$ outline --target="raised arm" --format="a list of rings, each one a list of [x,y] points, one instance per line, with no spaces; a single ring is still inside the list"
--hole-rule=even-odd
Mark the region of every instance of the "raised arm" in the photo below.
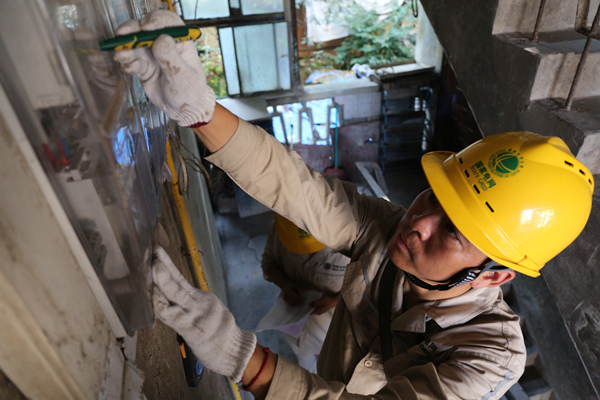
[[[209,160],[226,171],[239,186],[256,199],[311,233],[321,242],[338,250],[347,250],[357,235],[356,218],[340,182],[335,180],[329,180],[307,167],[298,155],[290,151],[262,130],[238,119],[235,115],[219,105],[215,105],[214,91],[207,85],[204,71],[193,42],[176,43],[169,35],[160,35],[151,47],[117,52],[114,58],[121,63],[123,71],[138,77],[149,99],[171,119],[177,121],[179,125],[192,128],[208,149],[213,154]],[[183,25],[181,18],[175,13],[165,10],[155,10],[140,21],[134,20],[128,21],[117,29],[117,34],[127,34],[142,30],[153,30],[171,26]]]
[[[216,103],[214,92],[206,83],[206,76],[194,43],[190,41],[176,44],[169,35],[160,35],[151,48],[142,48],[116,52],[114,57],[121,65],[122,70],[138,77],[149,99],[171,119],[176,121],[182,126],[192,128],[211,152],[219,150],[231,137],[237,128],[238,118]],[[155,10],[141,20],[129,20],[116,29],[116,36],[168,27],[185,25],[176,13],[165,10]]]

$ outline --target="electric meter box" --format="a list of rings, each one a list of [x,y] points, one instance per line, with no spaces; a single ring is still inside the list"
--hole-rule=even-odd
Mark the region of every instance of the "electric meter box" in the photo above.
[[[112,37],[115,28],[121,23],[142,16],[141,6],[137,1],[122,2],[79,0],[20,0],[2,2],[0,12],[0,49],[4,55],[0,68],[1,83],[18,115],[20,121],[98,276],[125,331],[129,334],[151,325],[154,319],[150,297],[152,240],[159,216],[162,170],[164,163],[166,140],[164,115],[148,102],[138,81],[122,73],[112,58],[113,53],[99,51],[99,41]]]

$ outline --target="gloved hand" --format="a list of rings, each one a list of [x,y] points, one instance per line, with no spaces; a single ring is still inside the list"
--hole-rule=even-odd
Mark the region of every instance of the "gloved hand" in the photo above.
[[[177,269],[170,258],[162,247],[157,247],[154,254],[157,258],[153,261],[152,274],[154,283],[153,294],[153,301],[155,313],[158,318],[179,333],[187,343],[201,363],[209,369],[223,375],[230,376],[234,382],[239,382],[256,346],[256,336],[252,333],[241,330],[237,325],[232,314],[213,293],[200,290],[192,287]]]
[[[175,120],[182,126],[187,126],[210,122],[215,106],[215,93],[206,83],[206,77],[194,43],[190,41],[176,44],[171,36],[161,35],[155,41],[151,48],[142,48],[116,52],[114,59],[121,64],[122,70],[129,74],[138,76],[149,99],[170,118]],[[176,13],[166,10],[154,10],[141,20],[130,20],[119,26],[115,32],[117,36],[136,32],[160,29],[168,27],[185,25]]]

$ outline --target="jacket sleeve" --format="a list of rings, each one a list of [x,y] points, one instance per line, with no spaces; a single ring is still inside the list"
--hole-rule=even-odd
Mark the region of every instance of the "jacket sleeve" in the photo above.
[[[374,394],[368,395],[353,394],[346,391],[346,386],[342,382],[326,381],[318,375],[313,374],[279,356],[275,373],[266,400],[421,400],[425,399],[438,400],[484,399],[497,400],[517,381],[520,375],[510,377],[500,378],[500,383],[492,389],[481,375],[481,371],[477,371],[477,366],[464,366],[474,370],[469,374],[461,374],[461,388],[459,392],[454,391],[452,387],[446,385],[442,376],[444,367],[453,368],[449,365],[435,366],[432,362],[412,367],[390,380],[384,387]],[[474,358],[469,361],[477,364],[481,362],[485,363],[490,361]]]
[[[286,217],[298,226],[312,234],[316,239],[335,250],[347,253],[360,232],[361,223],[357,203],[364,201],[365,196],[358,194],[354,185],[331,177],[327,177],[307,166],[298,154],[289,149],[259,127],[240,119],[237,131],[223,148],[206,158],[222,169],[248,194],[269,208]]]
[[[328,381],[292,363],[280,356],[276,368],[275,372],[266,400],[392,400],[443,399],[447,398],[442,393],[442,397],[428,396],[422,397],[412,386],[409,380],[405,378],[395,379],[375,394],[369,395],[363,395],[348,393],[345,386],[342,382]]]

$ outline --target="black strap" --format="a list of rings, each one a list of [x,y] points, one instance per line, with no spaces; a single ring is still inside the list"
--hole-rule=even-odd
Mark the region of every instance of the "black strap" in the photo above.
[[[435,285],[431,285],[421,280],[412,274],[406,273],[407,278],[416,285],[420,287],[431,291],[435,290],[442,291],[446,291],[462,285],[466,283],[470,282],[476,279],[479,274],[474,271],[480,270],[481,267],[475,267],[473,268],[468,268],[460,271],[452,277],[450,279],[448,283],[441,284]]]
[[[378,302],[379,320],[379,328],[381,349],[384,362],[393,357],[392,335],[391,328],[391,318],[393,291],[395,279],[398,268],[390,260],[386,265],[379,284]]]
[[[460,271],[449,279],[450,280],[446,283],[435,285],[431,285],[421,280],[415,276],[406,272],[407,278],[416,285],[420,287],[431,291],[435,290],[442,291],[446,291],[473,281],[484,272],[489,271],[495,271],[508,270],[509,268],[501,265],[494,261],[488,258],[484,263],[477,267],[466,268]]]

